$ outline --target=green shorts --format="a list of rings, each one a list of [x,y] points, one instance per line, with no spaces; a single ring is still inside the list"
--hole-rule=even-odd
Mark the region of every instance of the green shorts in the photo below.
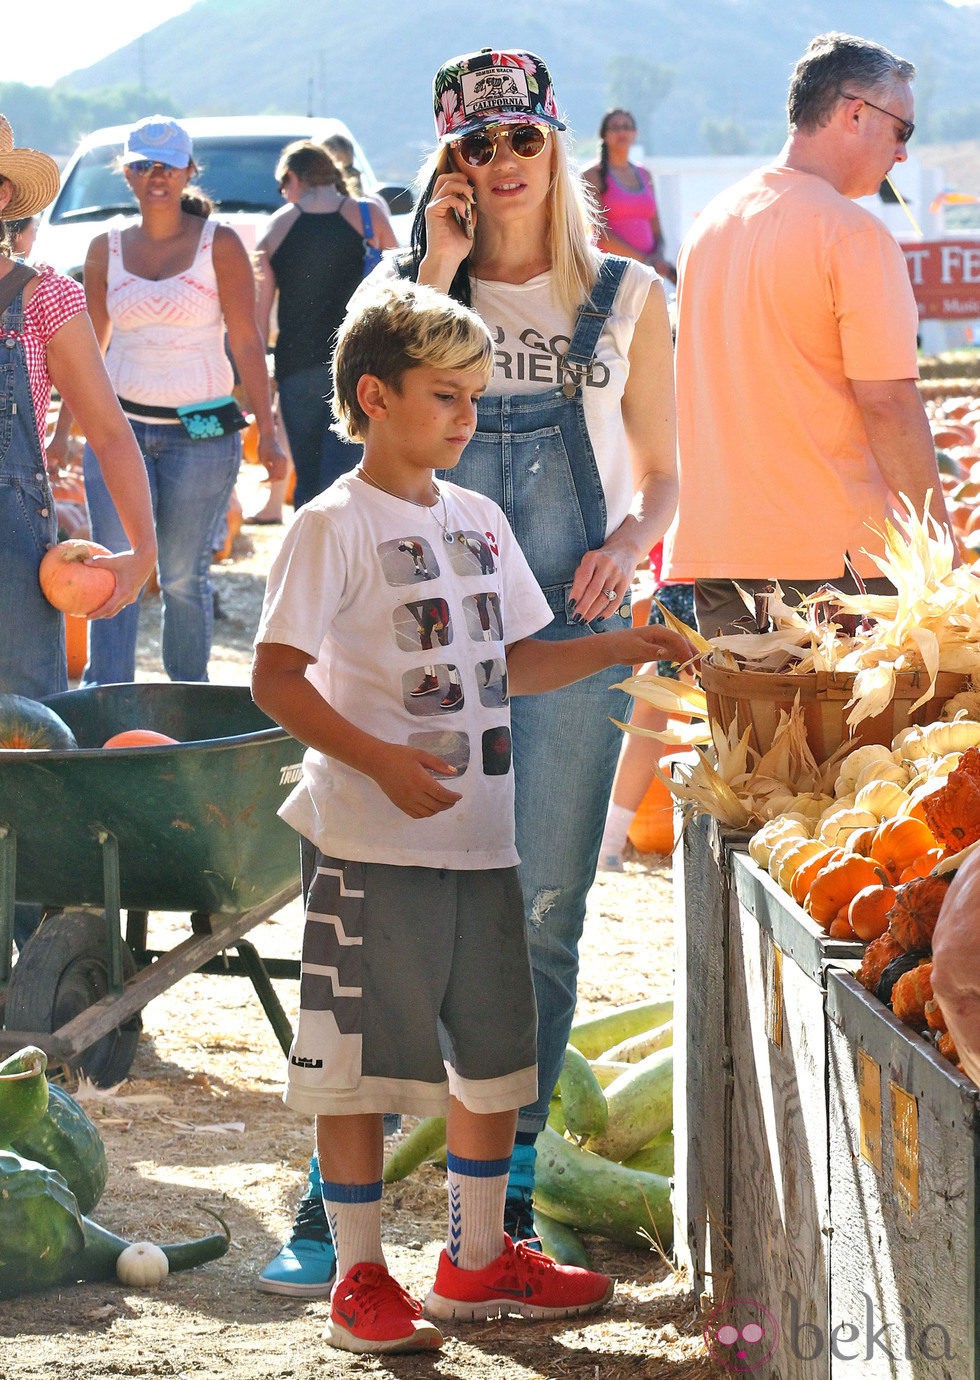
[[[518,1108],[536,1098],[536,1013],[526,938],[523,900],[516,869],[457,871],[336,860],[316,853],[308,892],[303,943],[299,1023],[290,1053],[284,1102],[299,1113],[332,1115],[400,1111],[420,1116],[446,1113],[450,1093],[473,1112],[490,1113]]]

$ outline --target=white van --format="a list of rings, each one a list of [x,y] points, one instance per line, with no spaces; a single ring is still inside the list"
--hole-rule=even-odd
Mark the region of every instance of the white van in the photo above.
[[[189,118],[181,121],[192,139],[198,174],[194,181],[215,201],[215,218],[233,227],[251,252],[268,217],[283,204],[273,172],[283,147],[297,139],[320,141],[338,133],[351,141],[365,193],[383,196],[390,208],[398,240],[408,242],[413,199],[408,187],[381,185],[356,139],[342,122],[331,118],[242,116]],[[124,225],[136,219],[139,210],[117,165],[130,126],[99,128],[81,142],[64,168],[59,195],[41,216],[32,259],[81,280],[83,266],[90,240],[110,226]]]

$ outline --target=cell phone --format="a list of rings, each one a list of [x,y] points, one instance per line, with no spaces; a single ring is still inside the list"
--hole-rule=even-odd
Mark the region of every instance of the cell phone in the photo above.
[[[454,208],[452,213],[459,227],[467,237],[472,241],[474,232],[473,230],[472,213],[470,203],[467,201],[465,212],[461,213]]]

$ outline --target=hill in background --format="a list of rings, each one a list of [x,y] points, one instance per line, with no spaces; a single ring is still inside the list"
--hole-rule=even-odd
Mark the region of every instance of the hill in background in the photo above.
[[[813,35],[835,28],[872,37],[917,63],[917,123],[927,139],[974,139],[980,124],[980,100],[975,96],[980,34],[980,8],[956,8],[940,0],[798,0],[780,7],[767,0],[574,0],[496,0],[486,13],[451,0],[425,0],[420,6],[362,0],[296,0],[199,0],[191,9],[83,71],[62,79],[54,90],[89,92],[120,85],[167,93],[174,114],[328,114],[340,117],[355,131],[383,178],[409,180],[432,143],[431,82],[436,67],[450,56],[490,44],[530,48],[547,59],[582,155],[588,156],[602,112],[612,102],[626,105],[638,115],[646,154],[774,153],[783,142],[786,88],[792,65]]]

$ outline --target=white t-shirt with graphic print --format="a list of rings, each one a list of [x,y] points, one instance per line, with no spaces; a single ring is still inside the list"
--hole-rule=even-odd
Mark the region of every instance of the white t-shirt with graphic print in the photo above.
[[[416,821],[397,808],[371,778],[311,748],[304,753],[303,778],[279,811],[283,818],[326,854],[348,860],[466,870],[516,866],[513,781],[505,646],[535,633],[551,622],[552,614],[499,507],[487,498],[449,483],[438,483],[441,501],[431,510],[391,496],[348,474],[302,508],[288,532],[270,572],[255,643],[272,642],[295,647],[316,658],[306,675],[335,710],[362,729],[391,743],[412,744],[443,758],[458,770],[445,782],[462,797],[447,811]]]

